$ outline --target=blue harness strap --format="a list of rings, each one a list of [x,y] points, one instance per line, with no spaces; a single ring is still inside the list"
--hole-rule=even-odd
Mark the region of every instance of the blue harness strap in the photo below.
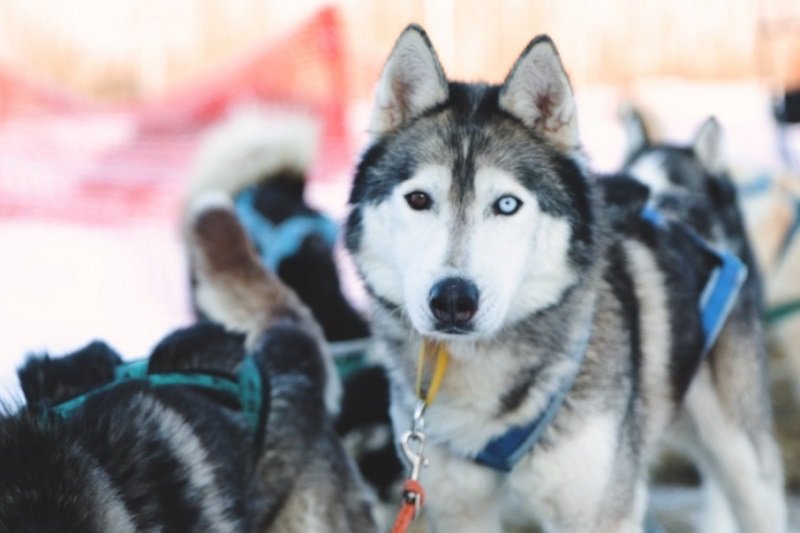
[[[740,194],[745,197],[749,197],[758,196],[767,192],[772,188],[774,181],[772,176],[766,172],[762,172],[751,181],[738,184],[737,189]]]
[[[314,234],[319,235],[331,248],[335,243],[337,236],[337,226],[331,219],[320,214],[312,215],[300,215],[289,218],[276,225],[267,220],[262,214],[255,209],[255,187],[250,187],[239,193],[234,200],[235,209],[239,219],[247,233],[256,245],[264,265],[274,272],[282,260],[295,254],[307,236]]]
[[[719,263],[709,276],[700,297],[699,304],[702,328],[704,335],[703,356],[707,355],[713,346],[733,307],[748,273],[747,266],[735,255],[726,250],[719,250],[711,245],[697,234],[692,228],[683,224],[676,224],[676,228],[682,231],[701,250],[714,256]],[[641,213],[642,219],[659,228],[665,228],[667,223],[661,214],[651,207],[646,206]]]
[[[711,350],[735,303],[742,286],[747,277],[748,269],[739,258],[727,251],[715,251],[720,262],[719,266],[712,272],[705,286],[700,301],[701,319],[704,338],[703,357]]]
[[[573,358],[576,363],[571,372],[563,377],[557,391],[552,395],[543,411],[529,424],[522,426],[513,426],[501,435],[491,440],[474,458],[476,463],[504,472],[510,472],[520,459],[535,446],[558,412],[572,387],[584,360],[590,337],[590,327],[587,327],[585,335],[576,348]]]

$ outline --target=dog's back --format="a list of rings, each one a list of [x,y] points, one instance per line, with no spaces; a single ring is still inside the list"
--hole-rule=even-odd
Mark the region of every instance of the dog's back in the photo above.
[[[46,531],[83,532],[193,531],[370,532],[375,530],[370,496],[336,436],[329,408],[335,404],[337,389],[329,355],[324,350],[321,331],[297,298],[259,265],[230,207],[206,206],[194,211],[188,227],[189,246],[208,313],[225,324],[202,323],[174,332],[161,341],[149,357],[144,375],[131,371],[111,349],[99,342],[65,358],[33,357],[19,373],[28,405],[0,419],[0,531]],[[229,387],[205,386],[221,380],[233,385],[238,376],[238,394]],[[171,381],[175,375],[203,378],[195,381]]]
[[[167,531],[244,531],[246,523],[244,488],[256,459],[255,450],[241,444],[252,441],[245,423],[235,410],[207,394],[182,386],[155,388],[143,381],[125,382],[91,397],[64,420],[49,412],[47,408],[109,382],[121,360],[108,348],[95,343],[63,359],[51,359],[47,356],[30,359],[19,373],[29,406],[17,415],[0,420],[0,446],[3,459],[0,528],[5,531],[62,531],[89,532],[162,530]],[[191,332],[197,340],[204,340],[208,350],[236,347],[236,336],[214,327],[199,326]],[[169,339],[159,347],[168,350]],[[159,364],[169,365],[163,356]]]

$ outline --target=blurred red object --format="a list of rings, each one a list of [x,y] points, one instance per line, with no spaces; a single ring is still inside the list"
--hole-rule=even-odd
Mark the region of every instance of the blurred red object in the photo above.
[[[340,174],[353,158],[345,121],[348,98],[345,51],[339,15],[334,7],[326,7],[282,38],[208,72],[204,76],[151,101],[111,107],[89,102],[61,87],[35,81],[17,73],[0,70],[0,217],[33,217],[103,224],[123,223],[144,218],[176,219],[181,208],[184,185],[196,146],[206,128],[239,103],[257,101],[267,105],[302,109],[320,118],[322,125],[321,150],[310,179],[327,179]]]

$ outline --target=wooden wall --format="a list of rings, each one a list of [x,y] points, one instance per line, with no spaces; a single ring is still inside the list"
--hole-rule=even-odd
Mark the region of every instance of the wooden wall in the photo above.
[[[698,80],[763,79],[793,80],[800,85],[800,1],[796,0],[500,0],[492,2],[484,0],[336,0],[341,13],[351,59],[350,82],[359,94],[370,90],[378,70],[398,33],[410,22],[419,22],[427,28],[450,77],[499,81],[531,37],[548,32],[555,40],[575,84],[602,82],[622,85],[644,77],[675,76]],[[0,0],[0,62],[37,72],[101,99],[119,99],[151,95],[198,73],[210,65],[279,35],[326,3],[321,0],[284,1],[277,0]]]

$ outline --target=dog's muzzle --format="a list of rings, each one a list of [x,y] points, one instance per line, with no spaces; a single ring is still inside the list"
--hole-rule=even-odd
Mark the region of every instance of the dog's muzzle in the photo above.
[[[435,284],[430,291],[428,300],[430,309],[436,322],[435,327],[438,331],[450,333],[464,333],[472,330],[471,321],[478,309],[479,291],[475,284],[465,279],[456,277],[450,277],[442,280]]]

